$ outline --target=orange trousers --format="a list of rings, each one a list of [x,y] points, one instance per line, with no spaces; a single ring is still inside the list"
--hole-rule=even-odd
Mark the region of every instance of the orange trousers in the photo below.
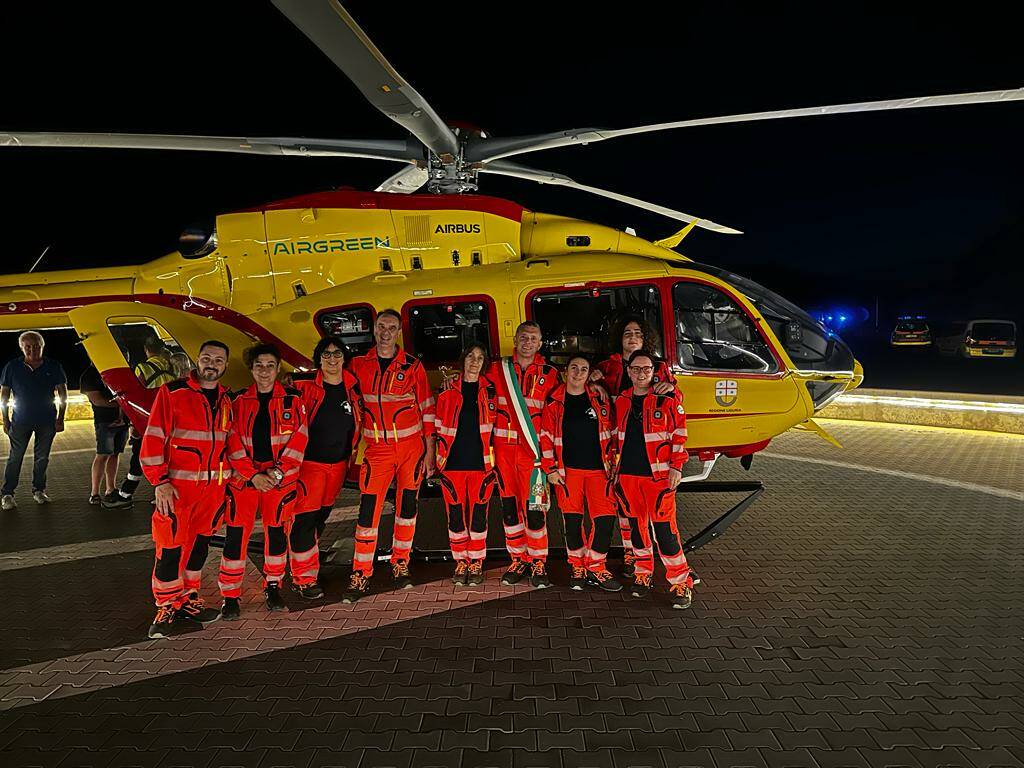
[[[454,470],[441,473],[439,477],[447,515],[449,540],[453,557],[456,561],[465,560],[484,560],[486,555],[487,519],[488,503],[496,481],[494,474],[482,471],[462,471]]]
[[[545,562],[548,554],[548,538],[545,512],[537,510],[528,510],[530,491],[530,479],[536,460],[531,450],[526,445],[500,443],[495,445],[495,464],[507,549],[513,560],[538,561]]]
[[[362,458],[360,481],[361,498],[355,537],[353,568],[368,576],[372,574],[376,551],[380,517],[388,488],[394,482],[396,487],[395,520],[391,556],[391,562],[408,562],[415,533],[418,493],[425,469],[426,447],[423,437],[414,436],[398,441],[369,443]]]
[[[564,468],[564,484],[554,485],[555,496],[562,514],[565,527],[566,549],[570,565],[597,572],[605,569],[616,510],[610,482],[605,470],[587,470]],[[584,516],[590,520],[589,530],[585,531]]]
[[[241,487],[229,486],[227,494],[226,522],[227,526],[218,582],[223,597],[240,597],[246,561],[247,547],[258,513],[264,528],[264,571],[265,583],[280,583],[284,576],[287,563],[287,549],[286,526],[290,525],[292,512],[297,495],[296,482],[283,487],[261,492],[251,485]],[[256,466],[261,470],[271,467],[271,463]]]
[[[294,509],[294,515],[289,532],[289,561],[293,582],[297,585],[304,585],[316,582],[319,570],[319,540],[338,494],[347,474],[348,460],[332,464],[313,462],[303,462],[297,479],[298,495]]]
[[[154,509],[151,522],[151,529],[156,551],[155,563],[152,578],[152,588],[157,606],[171,605],[176,608],[182,604],[189,593],[199,591],[201,574],[208,552],[209,539],[219,525],[225,506],[225,485],[171,482],[178,495],[171,513],[165,517]]]
[[[685,584],[688,588],[693,586],[692,576],[681,544],[676,518],[676,492],[669,488],[667,479],[659,481],[649,477],[620,475],[615,493],[630,519],[631,529],[631,540],[635,557],[636,574],[653,574],[653,543],[651,533],[653,529],[660,557],[665,566],[667,579],[670,584]]]

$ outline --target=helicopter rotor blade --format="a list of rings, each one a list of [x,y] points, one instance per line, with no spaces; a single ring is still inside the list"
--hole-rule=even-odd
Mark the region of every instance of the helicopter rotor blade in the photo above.
[[[690,127],[837,114],[964,105],[1020,100],[1024,100],[1024,88],[908,98],[741,114],[669,122],[622,129],[587,128],[537,135],[484,140],[470,145],[466,158],[471,162],[486,162],[520,154],[564,146],[579,146],[624,136]]]
[[[224,152],[261,155],[351,157],[392,161],[397,160],[408,161],[418,158],[418,150],[399,140],[352,140],[312,139],[288,137],[224,137],[145,134],[27,132],[0,133],[0,146],[19,147],[82,148],[176,150]]]
[[[493,161],[480,168],[480,172],[514,177],[533,181],[543,184],[551,184],[575,189],[611,199],[653,212],[681,221],[694,224],[698,227],[723,234],[743,234],[739,230],[662,206],[632,197],[579,183],[564,174],[538,170],[506,161]]]
[[[383,192],[409,194],[416,192],[427,183],[429,176],[428,171],[415,165],[408,165],[381,183],[374,191]]]
[[[410,132],[429,149],[439,156],[457,156],[459,149],[455,135],[428,103],[391,65],[338,0],[272,0],[274,5],[348,77],[372,105]]]

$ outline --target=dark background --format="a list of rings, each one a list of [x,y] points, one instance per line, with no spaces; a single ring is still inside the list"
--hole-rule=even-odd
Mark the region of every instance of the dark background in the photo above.
[[[942,319],[982,316],[1021,318],[1021,257],[1024,252],[1023,103],[1016,103],[804,119],[674,131],[522,156],[518,162],[569,174],[580,181],[658,202],[744,230],[742,237],[695,231],[681,248],[688,256],[748,275],[809,309],[849,308],[861,325],[842,329],[868,368],[868,384],[1021,392],[1021,366],[994,361],[966,364],[892,355],[883,349],[896,316],[907,312]],[[636,3],[603,9],[572,4],[389,3],[349,1],[348,8],[385,55],[443,116],[505,135],[591,126],[615,127],[720,114],[1023,86],[1024,59],[1009,5],[978,3],[954,13],[923,5],[842,4]],[[369,106],[341,73],[266,1],[225,0],[169,4],[18,4],[6,10],[0,34],[0,129],[400,138],[400,129]],[[344,159],[266,158],[172,152],[0,149],[0,214],[4,270],[24,272],[49,245],[42,269],[137,263],[173,250],[185,224],[283,197],[339,186],[371,188],[399,168],[397,164]],[[636,230],[649,239],[668,235],[679,223],[581,193],[490,176],[482,178],[482,193],[511,198],[529,207]]]

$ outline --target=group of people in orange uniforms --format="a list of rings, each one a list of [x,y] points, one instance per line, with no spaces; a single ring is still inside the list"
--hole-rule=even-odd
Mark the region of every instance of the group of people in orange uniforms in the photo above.
[[[456,584],[479,584],[482,580],[489,498],[496,489],[501,503],[506,545],[512,563],[501,579],[507,586],[528,578],[535,588],[549,587],[546,505],[538,496],[537,478],[552,488],[563,520],[573,590],[588,586],[616,592],[624,588],[605,564],[617,515],[624,547],[624,570],[634,597],[646,597],[651,590],[655,541],[666,571],[673,606],[690,607],[694,578],[682,550],[676,519],[675,492],[687,459],[685,409],[665,363],[646,350],[642,318],[623,322],[622,351],[592,369],[588,357],[574,354],[567,361],[565,378],[539,354],[543,334],[537,322],[523,322],[516,331],[513,357],[489,362],[486,346],[472,343],[462,354],[460,372],[446,383],[436,406],[437,471],[445,502]]]
[[[523,322],[516,331],[514,355],[493,362],[485,345],[472,343],[463,351],[458,372],[445,382],[436,403],[422,363],[398,347],[402,316],[390,309],[379,312],[374,323],[375,347],[348,361],[343,340],[327,335],[314,348],[315,377],[280,384],[280,351],[271,344],[259,344],[245,352],[253,385],[232,395],[219,383],[228,367],[229,347],[215,339],[201,345],[193,373],[159,388],[140,449],[141,468],[155,489],[152,531],[157,553],[151,582],[158,610],[148,636],[167,637],[176,623],[238,619],[248,543],[258,514],[264,529],[264,596],[269,610],[285,609],[279,588],[289,568],[294,588],[303,599],[319,599],[319,541],[357,445],[364,441],[359,477],[360,496],[351,578],[342,600],[351,603],[368,593],[377,553],[378,530],[388,490],[395,486],[395,511],[390,563],[394,588],[412,587],[409,564],[416,524],[419,487],[425,478],[435,475],[443,492],[456,584],[482,584],[490,496],[498,491],[510,564],[501,581],[509,586],[528,578],[534,587],[548,587],[547,484],[551,484],[564,520],[574,590],[589,584],[611,592],[623,589],[605,563],[617,514],[626,553],[624,575],[632,579],[632,594],[642,598],[650,591],[655,541],[666,570],[674,606],[689,606],[693,579],[678,539],[674,491],[687,456],[684,406],[666,366],[645,349],[642,319],[624,323],[621,352],[594,368],[584,356],[569,358],[564,385],[559,371],[539,354],[543,333],[534,321]],[[201,573],[213,534],[226,527],[218,583],[223,600],[220,610],[206,607],[199,595]]]

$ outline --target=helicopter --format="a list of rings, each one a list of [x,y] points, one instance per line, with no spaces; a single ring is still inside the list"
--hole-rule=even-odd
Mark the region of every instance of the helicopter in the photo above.
[[[578,182],[563,174],[522,165],[509,158],[557,147],[579,147],[626,136],[691,127],[825,115],[996,102],[1024,99],[1024,89],[920,97],[692,119],[619,129],[586,128],[502,138],[444,121],[425,98],[399,74],[338,0],[274,0],[274,5],[353,82],[371,105],[408,132],[405,139],[329,139],[74,133],[0,133],[0,146],[8,148],[55,147],[176,150],[260,155],[363,158],[403,164],[373,191],[321,191],[217,216],[213,228],[187,232],[178,251],[134,267],[103,267],[0,276],[0,329],[71,327],[136,426],[144,425],[153,395],[133,375],[131,361],[141,333],[153,331],[194,358],[201,341],[215,336],[240,349],[260,339],[277,343],[289,369],[310,368],[307,350],[325,333],[340,333],[353,353],[370,346],[375,312],[390,306],[403,315],[403,345],[439,375],[468,340],[485,340],[494,355],[510,353],[515,327],[525,318],[539,321],[545,333],[548,357],[558,363],[575,351],[607,355],[609,329],[625,314],[640,314],[659,334],[659,351],[670,363],[689,413],[689,449],[705,465],[696,479],[705,479],[718,456],[748,459],[790,428],[808,429],[834,442],[813,418],[834,399],[863,382],[863,370],[846,343],[803,310],[767,288],[724,269],[691,260],[676,250],[695,227],[728,236],[740,230],[668,207]],[[512,177],[588,193],[659,214],[685,226],[672,236],[652,242],[612,227],[530,210],[514,202],[478,194],[487,175]],[[247,383],[247,372],[235,365],[225,380],[233,388]]]

